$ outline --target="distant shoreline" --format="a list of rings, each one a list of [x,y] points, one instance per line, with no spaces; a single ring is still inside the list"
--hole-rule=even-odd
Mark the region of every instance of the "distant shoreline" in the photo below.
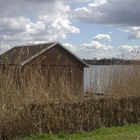
[[[95,65],[140,65],[140,60],[133,60],[119,59],[111,58],[113,59],[102,59],[98,60],[94,59],[93,60],[91,59],[84,59],[82,60],[88,64]]]

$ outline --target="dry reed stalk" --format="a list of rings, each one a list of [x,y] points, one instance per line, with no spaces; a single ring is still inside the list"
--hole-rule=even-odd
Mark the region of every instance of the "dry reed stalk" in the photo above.
[[[140,84],[139,86],[140,80],[140,69],[139,71],[140,66],[138,65],[133,65],[127,66],[122,65],[120,69],[115,69],[114,67],[113,73],[111,78],[110,76],[110,85],[109,85],[107,90],[111,92],[114,96],[140,96]],[[126,70],[125,66],[126,67],[128,68]]]
[[[48,132],[52,133],[61,131],[72,132],[83,130],[92,130],[96,128],[104,126],[121,125],[128,123],[135,122],[133,123],[139,122],[140,118],[139,109],[140,106],[139,97],[135,98],[114,99],[110,98],[103,99],[102,97],[97,100],[93,99],[87,99],[83,98],[81,91],[78,91],[78,87],[76,87],[75,81],[70,81],[75,84],[70,86],[69,82],[65,76],[65,72],[61,78],[58,78],[58,75],[50,76],[49,81],[44,77],[42,76],[42,72],[41,68],[28,68],[24,69],[7,68],[10,69],[0,77],[1,83],[0,88],[0,137],[2,140],[18,136],[23,136],[32,135],[38,133]],[[25,77],[27,72],[29,77]]]
[[[46,70],[46,75],[50,76],[46,78],[42,72],[41,67],[34,68],[28,67],[21,69],[19,66],[18,68],[12,67],[11,68],[7,67],[8,71],[5,72],[1,75],[0,80],[0,90],[1,94],[0,94],[2,101],[0,104],[9,104],[9,100],[14,104],[18,102],[19,104],[28,102],[40,102],[52,100],[57,100],[61,98],[70,100],[71,99],[75,98],[75,96],[82,96],[81,90],[80,90],[78,85],[79,84],[74,81],[70,81],[67,78],[65,71],[63,72],[56,68],[54,73],[57,73],[53,75],[48,75]]]
[[[29,115],[36,115],[34,114],[30,114],[30,110],[28,113],[28,109],[30,109],[30,105],[33,106],[37,104],[49,103],[53,103],[53,104],[65,102],[67,101],[71,102],[71,101],[75,102],[78,100],[82,98],[82,94],[83,94],[79,88],[79,84],[74,82],[76,81],[69,81],[65,72],[65,71],[60,70],[59,68],[55,68],[54,73],[56,73],[56,76],[55,74],[50,76],[49,73],[49,66],[46,71],[45,70],[46,74],[45,77],[42,72],[42,68],[40,66],[36,67],[27,67],[23,69],[21,67],[17,66],[6,66],[2,67],[1,65],[0,70],[0,123],[0,135],[3,135],[3,133],[8,133],[4,131],[10,131],[14,130],[14,126],[12,127],[9,126],[9,122],[13,123],[11,122],[19,121],[19,123],[17,127],[15,125],[15,128],[24,126],[26,127],[23,123],[29,122],[40,132],[42,131],[41,126],[41,121],[42,121],[39,116],[39,120],[34,122],[34,118],[33,120],[29,120],[31,116]],[[21,112],[25,112],[24,116],[21,118],[18,114]],[[30,134],[29,129],[25,130],[26,135]],[[20,120],[25,117],[24,121]],[[27,112],[23,109],[27,108]],[[52,110],[48,112],[50,114]],[[12,130],[7,130],[10,128]],[[46,127],[49,129],[49,126]],[[7,136],[2,136],[5,137]]]

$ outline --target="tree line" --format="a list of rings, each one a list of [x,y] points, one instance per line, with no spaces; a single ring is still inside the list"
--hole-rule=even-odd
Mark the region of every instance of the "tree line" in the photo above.
[[[98,59],[100,60],[96,59],[84,59],[82,60],[88,64],[95,65],[130,65],[134,64],[135,65],[139,65],[140,64],[140,60],[131,60],[125,59],[111,58],[106,58],[102,59]]]

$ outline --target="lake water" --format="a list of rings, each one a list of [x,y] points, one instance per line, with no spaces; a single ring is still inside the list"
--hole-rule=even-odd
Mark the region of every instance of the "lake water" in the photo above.
[[[136,88],[136,84],[140,83],[140,65],[90,65],[90,67],[84,69],[84,87],[85,91],[88,91],[96,93],[103,93],[114,92],[109,90],[114,88],[114,83],[115,83],[116,88],[122,89],[119,87],[128,87],[128,83],[129,84],[129,88],[131,84],[131,89]]]

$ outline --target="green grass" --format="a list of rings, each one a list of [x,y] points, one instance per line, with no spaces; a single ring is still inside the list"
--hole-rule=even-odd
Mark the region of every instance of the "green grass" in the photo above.
[[[140,140],[140,125],[132,124],[134,125],[126,125],[122,127],[103,128],[95,130],[96,131],[90,132],[81,132],[74,134],[68,135],[63,133],[57,134],[59,135],[42,134],[35,137],[30,137],[22,139],[23,140]]]

